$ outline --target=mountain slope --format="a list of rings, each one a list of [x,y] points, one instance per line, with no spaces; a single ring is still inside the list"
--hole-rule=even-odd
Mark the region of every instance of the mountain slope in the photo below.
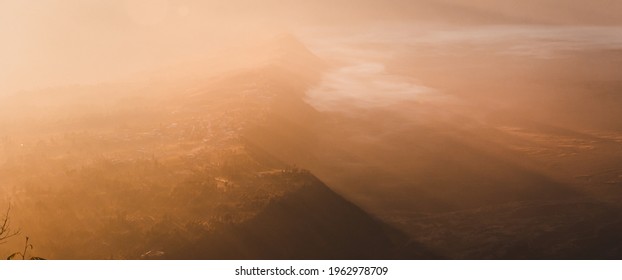
[[[256,59],[242,67],[195,82],[156,81],[142,86],[124,84],[72,87],[30,93],[5,99],[4,108],[16,105],[36,111],[15,111],[5,124],[0,163],[0,186],[14,203],[15,220],[40,248],[38,254],[51,259],[213,259],[269,259],[350,258],[363,259],[415,257],[430,258],[436,255],[410,241],[408,237],[369,215],[331,190],[313,175],[296,167],[256,145],[247,132],[258,128],[275,114],[304,113],[312,119],[319,114],[301,100],[306,88],[319,78],[323,63],[292,36],[283,36],[259,47],[264,59]]]
[[[180,251],[174,251],[173,258],[224,259],[368,259],[439,258],[423,246],[415,245],[403,234],[367,214],[359,208],[333,192],[316,178],[306,171],[290,175],[302,184],[296,187],[288,184],[287,188],[294,188],[282,197],[272,201],[256,216],[242,223],[223,228],[212,233],[207,234]],[[184,255],[189,251],[191,255]]]

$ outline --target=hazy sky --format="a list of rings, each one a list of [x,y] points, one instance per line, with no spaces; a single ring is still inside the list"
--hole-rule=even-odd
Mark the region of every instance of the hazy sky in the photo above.
[[[236,38],[242,39],[254,36],[261,36],[261,32],[271,25],[270,18],[249,18],[244,21],[244,9],[239,9],[240,17],[227,16],[236,10],[235,5],[224,6],[215,1],[195,1],[137,0],[43,0],[32,1],[12,0],[0,0],[0,62],[0,91],[8,91],[23,88],[33,88],[72,83],[87,83],[117,79],[136,72],[208,54],[210,50]]]
[[[182,59],[186,56],[208,51],[212,45],[217,44],[220,34],[215,34],[222,27],[213,20],[203,17],[204,13],[199,13],[193,5],[187,5],[182,1],[168,3],[166,0],[134,1],[87,0],[83,1],[67,0],[7,1],[1,0],[0,5],[0,60],[2,64],[0,71],[0,90],[34,87],[68,83],[97,81],[115,79],[136,71]]]
[[[497,22],[522,23],[610,24],[621,22],[622,1],[614,0],[575,1],[569,0],[520,1],[494,0],[331,0],[314,1],[300,0],[232,0],[226,1],[208,0],[0,0],[0,94],[17,90],[75,83],[88,83],[118,79],[136,72],[203,55],[225,42],[271,33],[290,32],[300,26],[308,25],[350,24],[376,20],[427,20],[436,18],[461,23],[493,23]]]

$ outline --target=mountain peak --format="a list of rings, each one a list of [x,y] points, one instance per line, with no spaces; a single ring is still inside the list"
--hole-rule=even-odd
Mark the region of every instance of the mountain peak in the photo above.
[[[291,73],[301,74],[305,76],[315,76],[322,71],[326,67],[326,63],[312,52],[299,38],[294,35],[287,33],[276,35],[265,43],[264,43],[261,49],[263,49],[264,57],[270,65],[276,66]]]
[[[272,42],[281,46],[283,46],[295,48],[306,48],[299,38],[294,35],[290,33],[282,33],[273,37]]]

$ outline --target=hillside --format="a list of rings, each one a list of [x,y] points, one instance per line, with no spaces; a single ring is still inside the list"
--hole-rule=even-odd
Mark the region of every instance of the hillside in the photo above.
[[[291,110],[311,116],[318,113],[301,101],[305,90],[318,77],[324,63],[291,36],[281,36],[257,48],[264,59],[250,61],[241,67],[190,85],[174,81],[163,81],[140,85],[117,84],[60,88],[8,97],[0,105],[4,110],[0,167],[0,187],[3,191],[3,204],[13,203],[13,219],[36,245],[37,254],[52,259],[326,259],[428,258],[436,256],[410,241],[408,237],[368,214],[331,190],[313,175],[277,158],[253,144],[246,131],[255,130],[275,115]],[[14,240],[3,249],[10,250],[21,240]]]
[[[419,33],[421,41],[383,29],[322,39],[327,48],[320,59],[293,35],[283,35],[259,44],[212,55],[209,59],[162,69],[131,80],[108,84],[72,86],[20,93],[0,99],[0,206],[12,204],[12,219],[36,246],[36,255],[52,259],[557,259],[615,259],[621,256],[618,237],[621,233],[622,137],[620,133],[618,82],[619,46],[610,29],[603,29],[600,38],[586,28],[579,39],[570,34],[550,36],[568,29],[489,28],[481,38],[481,29]],[[0,255],[12,251],[24,241],[17,237],[0,249]]]

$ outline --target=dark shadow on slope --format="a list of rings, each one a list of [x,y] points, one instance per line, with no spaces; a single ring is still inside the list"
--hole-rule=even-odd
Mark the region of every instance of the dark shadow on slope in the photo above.
[[[197,242],[167,256],[176,259],[437,259],[441,257],[416,242],[410,241],[405,234],[385,224],[366,213],[358,207],[339,196],[310,174],[303,172],[305,185],[270,203],[263,211],[253,218],[240,224],[226,227],[209,234]]]

